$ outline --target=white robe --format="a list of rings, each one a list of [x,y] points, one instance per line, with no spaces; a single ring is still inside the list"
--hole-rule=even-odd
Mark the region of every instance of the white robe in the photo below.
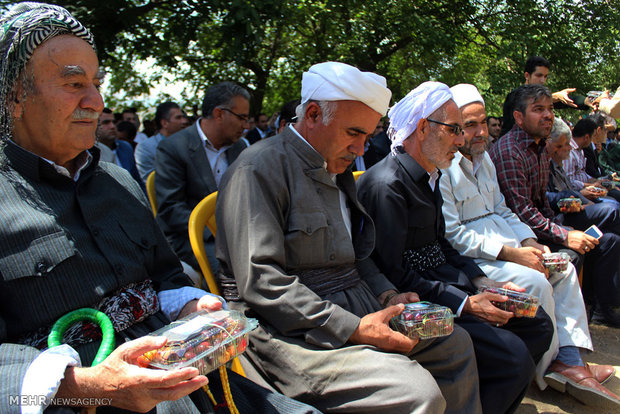
[[[474,174],[472,162],[458,153],[449,168],[442,171],[440,186],[444,202],[442,209],[446,226],[445,236],[459,253],[474,258],[476,262],[489,278],[499,281],[512,282],[526,289],[527,293],[539,297],[541,304],[554,323],[555,330],[551,345],[537,366],[536,380],[541,390],[546,387],[543,377],[547,368],[556,357],[560,346],[575,346],[589,350],[593,349],[588,327],[586,312],[575,268],[570,264],[565,272],[552,274],[548,281],[544,274],[525,266],[516,263],[497,260],[498,255],[504,245],[516,248],[522,247],[520,241],[535,237],[533,231],[516,216],[506,205],[497,181],[495,167],[486,151],[480,161],[480,165]]]

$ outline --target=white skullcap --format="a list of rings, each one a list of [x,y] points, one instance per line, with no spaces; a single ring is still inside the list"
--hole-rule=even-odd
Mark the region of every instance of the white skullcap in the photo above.
[[[419,121],[426,118],[448,101],[452,99],[452,95],[447,85],[439,82],[428,81],[421,84],[409,93],[391,108],[388,115],[390,119],[390,126],[388,130],[388,135],[392,141],[392,150],[401,145],[405,139],[411,135],[416,129]]]
[[[323,101],[353,100],[362,102],[383,116],[387,113],[392,92],[387,88],[385,77],[369,72],[363,72],[352,66],[338,62],[326,62],[312,65],[307,72],[303,73],[301,92],[301,104],[310,100]]]
[[[471,103],[478,102],[482,103],[485,107],[485,103],[481,95],[478,90],[474,85],[470,84],[458,84],[449,89],[453,95],[453,99],[459,108],[459,109]]]

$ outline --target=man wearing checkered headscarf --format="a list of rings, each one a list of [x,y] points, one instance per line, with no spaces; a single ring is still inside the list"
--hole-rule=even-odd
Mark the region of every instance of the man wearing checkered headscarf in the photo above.
[[[219,297],[193,287],[155,221],[140,187],[120,166],[100,161],[99,151],[93,147],[98,117],[104,106],[98,88],[101,76],[91,34],[62,7],[22,2],[0,17],[0,78],[2,143],[0,147],[0,360],[0,413],[74,412],[66,404],[81,407],[106,405],[105,412],[148,411],[156,407],[158,413],[210,412],[225,398],[231,413],[236,405],[241,412],[317,412],[308,406],[269,391],[236,374],[222,374],[222,382],[230,385],[234,400],[221,388],[218,375],[207,375],[206,353],[189,358],[189,350],[173,356],[184,358],[185,367],[171,371],[146,369],[137,365],[141,354],[163,347],[165,340],[148,334],[177,319],[200,310],[213,311],[225,306]],[[63,344],[56,346],[50,333],[58,319],[80,308],[93,308],[106,315],[111,327],[103,333],[88,320],[73,324],[62,336]],[[120,347],[107,343],[102,348],[112,352],[99,364],[89,368],[101,343],[113,338]],[[213,402],[201,388],[209,382]],[[235,316],[218,314],[228,321]],[[221,352],[212,347],[207,352]]]
[[[0,88],[0,139],[11,136],[12,125],[11,114],[12,103],[16,97],[15,83],[37,47],[47,40],[62,34],[72,34],[86,41],[95,49],[93,36],[86,28],[63,8],[58,6],[31,2],[23,2],[15,5],[0,18]]]

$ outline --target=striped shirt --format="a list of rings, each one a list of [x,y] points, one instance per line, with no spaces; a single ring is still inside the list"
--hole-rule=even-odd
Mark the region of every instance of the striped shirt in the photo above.
[[[571,146],[572,148],[570,152],[569,158],[563,161],[563,167],[574,188],[578,191],[581,190],[592,177],[586,172],[586,159],[583,151],[571,137]]]

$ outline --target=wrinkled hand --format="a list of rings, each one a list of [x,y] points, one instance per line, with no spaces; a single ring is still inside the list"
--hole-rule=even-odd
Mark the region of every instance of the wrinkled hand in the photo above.
[[[391,329],[388,324],[390,319],[400,314],[404,309],[404,304],[399,304],[394,306],[390,306],[380,311],[369,314],[360,319],[360,323],[349,339],[349,342],[355,344],[366,344],[375,346],[386,351],[403,353],[406,354],[410,352],[418,342],[418,339],[412,339],[402,334]]]
[[[208,379],[199,373],[198,368],[188,367],[169,371],[143,368],[136,365],[137,358],[148,351],[162,347],[167,339],[163,337],[147,336],[125,343],[112,352],[102,363],[94,367],[86,368],[68,367],[56,397],[97,398],[109,398],[113,406],[133,411],[146,412],[162,401],[171,400],[176,400],[200,388],[208,383]]]
[[[502,288],[519,292],[525,292],[526,290],[527,289],[523,288],[516,284],[512,282],[498,282]]]
[[[592,201],[593,201],[597,200],[600,196],[600,194],[598,193],[593,192],[589,187],[584,187],[580,192],[583,196]]]
[[[576,88],[568,88],[554,93],[552,95],[553,102],[561,102],[569,106],[574,107],[578,107],[568,95],[573,92],[576,91]]]
[[[542,263],[543,257],[543,250],[530,246],[518,248],[508,247],[510,246],[504,246],[498,255],[498,259],[512,262],[523,265],[538,271],[544,274],[544,267]]]
[[[404,292],[406,293],[401,293],[393,297],[389,300],[388,305],[406,304],[410,303],[419,302],[420,300],[418,294],[413,292]]]
[[[563,245],[572,249],[576,251],[581,254],[584,254],[589,251],[596,247],[599,243],[597,239],[582,232],[577,230],[573,230],[568,232],[568,236]]]
[[[551,253],[550,249],[549,247],[538,242],[536,239],[532,238],[529,238],[525,239],[521,242],[522,246],[529,247],[533,247],[539,250],[544,253]]]
[[[218,310],[222,308],[222,303],[217,297],[210,295],[206,295],[197,300],[193,300],[187,303],[183,308],[179,314],[177,320],[181,318],[195,312],[199,310],[214,311]]]
[[[491,303],[491,301],[500,302],[505,302],[508,298],[505,296],[488,292],[484,292],[468,297],[462,312],[471,314],[490,323],[502,325],[506,324],[510,318],[515,315],[511,312],[503,311]]]

